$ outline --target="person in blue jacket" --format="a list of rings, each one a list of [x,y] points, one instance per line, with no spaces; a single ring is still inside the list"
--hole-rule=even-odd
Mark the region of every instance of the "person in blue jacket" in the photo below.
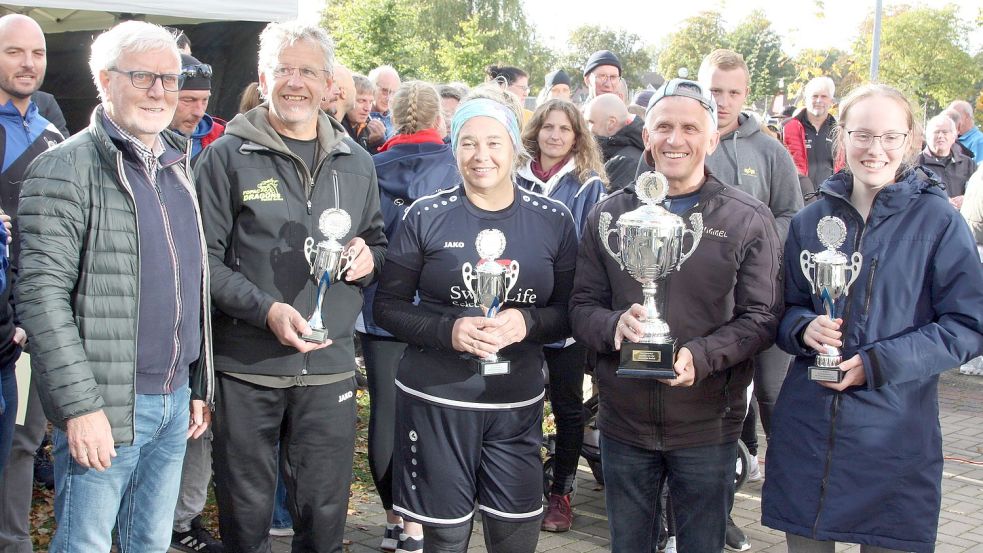
[[[391,239],[399,228],[405,209],[418,199],[442,189],[452,188],[462,181],[451,147],[443,142],[441,130],[443,126],[440,97],[433,85],[420,81],[411,81],[401,85],[392,98],[391,113],[396,134],[379,148],[379,153],[373,156],[380,190],[380,202],[386,236]],[[397,367],[406,345],[376,324],[372,314],[377,284],[364,289],[364,305],[356,326],[364,355],[370,396],[369,451],[370,468],[376,487],[387,513],[387,522],[381,549],[388,551],[412,547],[414,538],[422,539],[422,527],[411,522],[403,523],[401,516],[393,511],[392,463],[395,425],[395,379]]]
[[[784,350],[796,356],[779,396],[773,418],[763,495],[762,524],[786,532],[789,552],[834,552],[835,542],[860,543],[862,552],[894,550],[928,553],[934,550],[940,509],[943,462],[937,395],[939,374],[983,352],[983,273],[971,233],[934,175],[909,164],[917,153],[911,105],[899,91],[884,85],[867,85],[854,90],[841,102],[836,145],[845,155],[846,169],[830,177],[820,188],[821,200],[809,205],[793,218],[785,249],[785,311],[776,340]],[[844,220],[848,232],[840,251],[850,257],[855,251],[863,255],[861,270],[835,319],[826,316],[799,265],[800,252],[825,250],[817,235],[817,223],[827,215]],[[807,368],[827,345],[842,349],[843,381],[835,384],[809,381]]]
[[[532,158],[518,170],[516,180],[519,186],[562,202],[573,214],[579,237],[591,209],[604,193],[605,172],[600,150],[591,134],[586,120],[574,104],[564,100],[554,99],[541,104],[524,127],[522,135],[523,144]],[[554,532],[570,530],[573,515],[570,500],[583,438],[584,413],[583,408],[583,380],[587,354],[585,347],[569,339],[545,346],[544,352],[549,373],[550,400],[557,428],[556,453],[554,460],[554,477],[547,511],[542,522],[542,530]]]

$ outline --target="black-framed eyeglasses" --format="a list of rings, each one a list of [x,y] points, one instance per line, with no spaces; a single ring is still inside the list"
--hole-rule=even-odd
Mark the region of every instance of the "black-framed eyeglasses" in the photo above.
[[[161,82],[162,87],[165,91],[172,92],[178,92],[184,80],[184,75],[171,73],[159,74],[147,71],[123,71],[115,68],[111,68],[107,71],[128,75],[132,86],[139,89],[151,89],[159,78]]]
[[[209,79],[213,76],[213,70],[211,64],[200,64],[182,67],[182,76],[186,79],[199,77]]]
[[[847,131],[851,145],[857,148],[868,148],[872,146],[875,140],[879,140],[882,148],[886,151],[896,150],[904,146],[909,133],[894,132],[890,132],[877,135],[864,131]]]

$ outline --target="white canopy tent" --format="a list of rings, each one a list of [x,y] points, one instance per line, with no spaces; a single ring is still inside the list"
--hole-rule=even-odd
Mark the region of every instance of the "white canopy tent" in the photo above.
[[[129,0],[17,0],[0,4],[0,15],[7,13],[19,13],[30,16],[38,22],[46,33],[104,29],[111,27],[120,20],[137,18],[155,23],[169,25],[193,24],[208,21],[281,21],[297,18],[299,0]]]

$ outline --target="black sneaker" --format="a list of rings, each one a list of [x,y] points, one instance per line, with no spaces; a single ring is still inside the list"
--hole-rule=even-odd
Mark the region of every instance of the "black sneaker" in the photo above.
[[[423,540],[411,537],[404,533],[402,533],[399,539],[395,553],[423,553]]]
[[[725,535],[725,546],[728,550],[741,552],[750,549],[750,544],[749,540],[743,531],[733,522],[732,518],[728,514],[727,525]]]
[[[190,530],[186,532],[172,532],[172,538],[171,547],[180,551],[190,553],[225,553],[224,545],[220,541],[215,539],[207,529],[202,526],[201,521],[201,516],[199,515],[192,520]]]

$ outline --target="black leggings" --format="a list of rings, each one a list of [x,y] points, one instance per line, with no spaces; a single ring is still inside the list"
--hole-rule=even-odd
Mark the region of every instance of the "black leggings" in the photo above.
[[[361,343],[365,362],[370,399],[369,436],[368,451],[370,468],[375,485],[385,509],[391,511],[393,503],[392,480],[392,460],[394,444],[395,420],[395,380],[396,372],[406,344],[394,338],[361,333],[357,333]]]
[[[540,529],[540,518],[519,522],[507,522],[484,515],[483,520],[483,529],[485,548],[491,553],[533,553],[537,546]],[[467,522],[458,526],[446,527],[424,526],[424,553],[463,553],[467,551],[473,525],[473,518]]]
[[[549,390],[551,406],[557,428],[554,462],[554,478],[551,493],[561,495],[569,494],[572,490],[583,440],[584,425],[583,390],[584,373],[586,362],[586,348],[577,342],[567,347],[561,348],[544,347],[544,354],[549,373]]]

